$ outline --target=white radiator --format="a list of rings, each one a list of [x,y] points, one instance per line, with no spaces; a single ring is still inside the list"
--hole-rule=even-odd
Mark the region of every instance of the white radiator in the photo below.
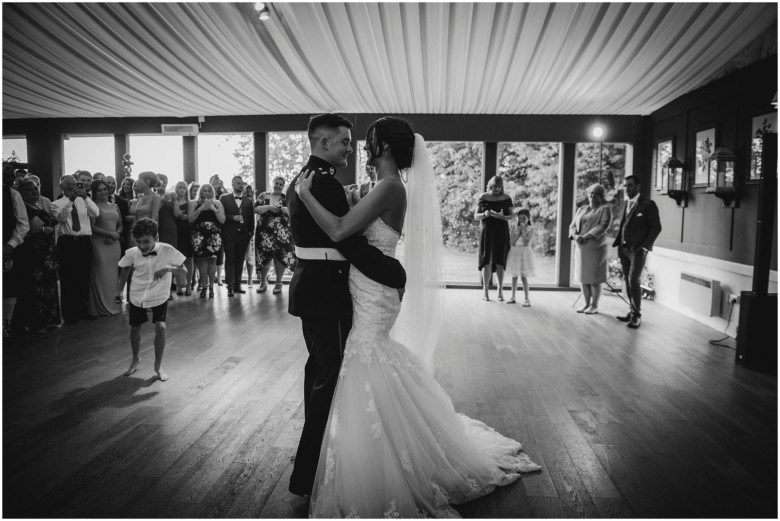
[[[681,272],[679,290],[679,303],[705,316],[715,316],[719,315],[721,293],[720,282],[712,279],[706,279]]]

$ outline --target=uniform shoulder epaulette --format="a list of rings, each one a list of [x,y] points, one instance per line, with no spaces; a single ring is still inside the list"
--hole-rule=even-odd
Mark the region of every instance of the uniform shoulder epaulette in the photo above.
[[[316,167],[315,169],[318,173],[331,175],[335,175],[336,171],[337,170],[333,167],[323,167],[319,166],[321,167]]]

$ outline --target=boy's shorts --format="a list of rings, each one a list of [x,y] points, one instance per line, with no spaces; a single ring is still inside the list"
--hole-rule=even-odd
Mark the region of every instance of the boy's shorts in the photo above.
[[[129,323],[131,327],[137,327],[148,321],[147,313],[149,309],[136,306],[131,302],[129,302]],[[161,322],[165,322],[167,317],[167,310],[168,304],[167,301],[159,305],[151,308],[153,323]]]

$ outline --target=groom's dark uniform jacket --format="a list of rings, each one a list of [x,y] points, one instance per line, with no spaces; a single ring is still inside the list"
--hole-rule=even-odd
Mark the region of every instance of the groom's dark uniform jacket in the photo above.
[[[335,244],[317,224],[295,191],[295,183],[300,172],[288,187],[287,197],[293,240],[296,247],[309,248],[335,248],[345,257],[347,261],[331,261],[298,259],[290,286],[288,312],[302,318],[352,318],[352,304],[348,286],[348,274],[351,263],[369,278],[389,287],[404,288],[407,277],[399,261],[383,254],[377,249],[369,245],[367,239],[359,233]],[[327,162],[317,157],[312,156],[302,170],[314,170],[315,172],[310,193],[329,211],[340,218],[350,210],[343,186],[335,177],[335,169]]]

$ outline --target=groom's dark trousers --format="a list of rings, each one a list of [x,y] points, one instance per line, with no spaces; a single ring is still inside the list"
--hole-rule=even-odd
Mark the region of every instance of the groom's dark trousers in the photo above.
[[[352,322],[352,303],[347,281],[351,264],[371,279],[389,287],[403,288],[407,277],[400,263],[369,244],[363,235],[359,234],[335,244],[318,226],[295,191],[296,177],[290,185],[287,194],[293,240],[298,258],[289,289],[289,313],[301,318],[303,334],[309,355],[305,368],[304,387],[305,421],[288,490],[297,495],[311,494],[317,468],[324,433],[340,369],[345,344]],[[322,159],[312,156],[302,170],[315,171],[310,192],[333,215],[344,216],[350,209],[342,184],[335,177],[335,168]]]

